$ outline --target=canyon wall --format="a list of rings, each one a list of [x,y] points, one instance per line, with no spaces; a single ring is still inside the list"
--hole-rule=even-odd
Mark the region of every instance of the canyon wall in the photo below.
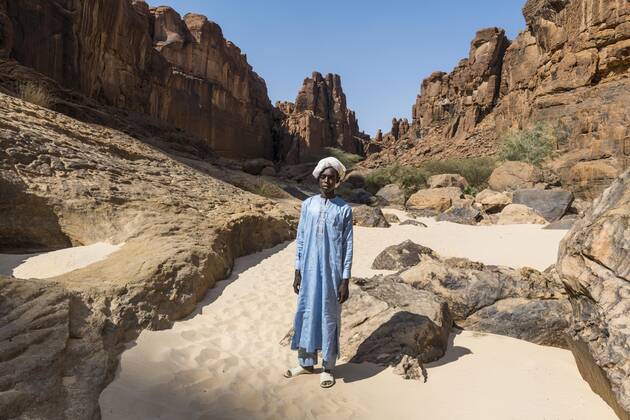
[[[276,103],[275,124],[275,132],[278,157],[288,163],[296,163],[315,157],[326,147],[335,147],[354,154],[363,154],[363,143],[370,138],[359,130],[358,122],[355,113],[347,107],[346,98],[341,85],[341,77],[336,74],[328,74],[324,77],[318,72],[313,72],[311,77],[305,79],[294,103],[290,102],[280,102]]]
[[[477,156],[495,154],[498,141],[509,129],[523,128],[539,121],[548,122],[555,127],[560,157],[551,164],[566,185],[579,196],[593,199],[630,164],[630,84],[628,69],[630,65],[630,2],[623,0],[530,0],[522,8],[528,27],[511,42],[507,40],[503,30],[492,28],[479,31],[471,43],[470,54],[451,73],[437,72],[423,80],[420,93],[412,110],[412,122],[409,132],[394,142],[383,142],[381,151],[371,155],[366,166],[376,166],[396,161],[414,163],[433,158]]]
[[[0,0],[0,58],[11,58],[55,80],[67,88],[79,91],[103,103],[150,116],[180,129],[196,138],[218,155],[233,158],[265,157],[272,158],[272,106],[268,98],[265,82],[254,72],[239,48],[224,38],[220,27],[201,15],[189,14],[182,19],[173,9],[166,7],[150,8],[144,1],[114,0]]]

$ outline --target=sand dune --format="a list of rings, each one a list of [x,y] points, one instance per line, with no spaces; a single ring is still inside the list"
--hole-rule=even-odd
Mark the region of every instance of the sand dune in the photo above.
[[[570,352],[500,336],[467,332],[456,335],[446,356],[428,366],[428,382],[406,381],[386,369],[373,365],[340,363],[337,369],[338,383],[330,390],[319,389],[317,374],[286,380],[281,373],[296,362],[294,353],[279,344],[291,323],[296,300],[291,287],[293,270],[294,242],[239,259],[230,278],[219,283],[198,307],[198,312],[165,331],[144,331],[123,355],[117,376],[101,395],[100,402],[104,419],[260,419],[297,418],[416,419],[615,419],[613,412],[580,377]],[[375,255],[387,246],[409,238],[434,248],[444,255],[468,257],[487,263],[544,268],[555,261],[558,243],[565,231],[542,231],[539,226],[511,226],[469,227],[428,221],[429,228],[394,225],[391,229],[356,228],[354,270],[356,277],[375,273],[369,267]]]
[[[63,249],[46,253],[30,254],[0,254],[0,274],[20,278],[35,278],[40,279],[53,277],[81,268],[85,267],[93,263],[104,259],[109,255],[118,250],[125,244],[123,243],[115,245],[103,242],[100,242],[89,245]]]

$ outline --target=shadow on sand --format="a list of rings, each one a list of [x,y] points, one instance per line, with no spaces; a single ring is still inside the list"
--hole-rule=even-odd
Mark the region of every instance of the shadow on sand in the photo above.
[[[368,379],[380,373],[384,370],[388,368],[388,365],[383,365],[365,361],[367,362],[355,363],[349,362],[338,365],[335,369],[335,375],[339,380],[343,380],[344,383],[348,383]],[[449,337],[447,350],[441,358],[433,362],[423,364],[428,372],[433,368],[439,367],[455,361],[473,352],[469,348],[455,345],[454,342],[456,336],[461,333],[461,330],[453,330]]]

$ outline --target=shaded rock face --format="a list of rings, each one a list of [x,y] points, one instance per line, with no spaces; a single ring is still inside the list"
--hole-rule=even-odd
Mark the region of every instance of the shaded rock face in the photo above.
[[[370,362],[385,365],[398,365],[406,355],[422,363],[434,361],[443,356],[447,347],[452,321],[447,305],[440,299],[431,293],[415,289],[408,285],[379,276],[369,279],[352,279],[349,301],[343,304],[342,315],[343,326],[340,336],[341,357],[352,362]],[[418,378],[421,375],[411,375],[407,368],[400,373]]]
[[[371,267],[374,269],[393,270],[398,270],[411,267],[419,263],[424,255],[433,256],[436,254],[429,248],[416,244],[410,240],[406,240],[400,244],[388,247],[380,253],[373,262]]]
[[[566,347],[564,334],[567,327],[570,307],[559,281],[551,275],[527,268],[518,270],[499,266],[489,266],[461,258],[451,258],[445,259],[435,256],[431,258],[423,258],[419,264],[392,276],[416,288],[433,293],[446,301],[455,322],[462,327],[480,331],[507,335],[540,344],[561,347]]]
[[[380,197],[384,202],[387,205],[403,207],[405,204],[405,194],[403,190],[396,184],[388,184],[381,188],[376,194],[376,196]]]
[[[65,87],[77,90],[104,103],[153,117],[176,127],[202,140],[205,145],[219,155],[234,158],[273,157],[272,132],[272,107],[268,97],[265,83],[252,69],[238,47],[225,39],[219,26],[200,15],[188,14],[182,19],[173,9],[166,7],[150,8],[144,1],[114,0],[62,0],[58,2],[2,0],[0,4],[0,21],[9,21],[11,45],[0,48],[9,52],[5,55],[52,78]]]
[[[573,200],[573,195],[570,191],[556,190],[548,190],[527,189],[523,190],[518,190],[513,193],[513,204],[523,204],[533,209],[545,218],[547,221],[552,222],[559,220],[568,210]]]
[[[372,207],[365,205],[360,205],[352,209],[353,215],[353,224],[356,225],[366,227],[377,227],[386,228],[390,227],[390,225],[384,216],[381,209],[377,207]]]
[[[559,156],[551,165],[560,176],[563,187],[572,191],[580,198],[593,200],[625,169],[630,166],[630,145],[628,134],[630,123],[630,80],[626,77],[630,62],[628,55],[630,40],[630,3],[626,1],[565,0],[528,0],[523,9],[527,27],[511,42],[506,41],[503,31],[493,28],[479,31],[472,42],[469,55],[451,73],[435,72],[425,79],[413,109],[413,120],[409,132],[393,142],[381,142],[382,151],[370,155],[364,165],[368,167],[391,163],[416,164],[429,159],[489,155],[495,153],[499,138],[510,129],[526,127],[540,121],[556,124]]]
[[[573,308],[569,342],[581,373],[595,391],[610,404],[621,419],[630,418],[630,314],[630,224],[630,171],[625,171],[595,202],[583,218],[578,220],[561,243],[557,268],[568,293]]]
[[[298,213],[294,205],[284,206],[231,185],[230,170],[189,156],[169,155],[119,131],[93,124],[87,124],[0,93],[0,249],[6,252],[59,248],[105,241],[123,245],[120,251],[103,260],[54,278],[34,282],[0,278],[0,417],[37,418],[99,419],[98,396],[112,378],[125,343],[135,338],[143,328],[159,329],[171,326],[173,321],[189,314],[210,287],[230,273],[234,258],[284,241],[293,237]],[[16,203],[21,215],[10,209]],[[26,223],[24,217],[31,217],[31,224]],[[238,171],[240,177],[250,176]]]
[[[346,103],[346,97],[342,89],[340,76],[336,74],[328,74],[324,77],[318,72],[313,72],[311,77],[306,77],[294,103],[288,102],[277,102],[274,116],[275,120],[274,130],[277,146],[277,157],[281,160],[294,164],[309,158],[315,157],[326,147],[335,147],[351,153],[363,155],[363,143],[370,138],[360,131],[354,111],[348,109]]]
[[[436,219],[438,221],[446,221],[454,223],[473,225],[480,221],[482,218],[481,212],[473,207],[469,204],[456,204],[444,212],[439,215]]]

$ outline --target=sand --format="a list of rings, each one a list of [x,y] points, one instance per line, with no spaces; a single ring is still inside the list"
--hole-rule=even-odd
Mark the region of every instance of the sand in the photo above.
[[[25,279],[32,278],[41,279],[53,277],[81,268],[85,267],[93,263],[104,259],[108,256],[122,247],[124,243],[114,245],[109,243],[100,242],[89,245],[58,250],[46,253],[30,254],[0,254],[0,274],[2,275]]]
[[[286,379],[281,374],[287,367],[295,365],[295,353],[279,343],[290,327],[296,300],[291,288],[295,247],[290,243],[238,259],[232,275],[212,289],[194,314],[165,331],[144,331],[123,354],[115,380],[101,393],[100,402],[104,419],[339,419],[474,419],[495,420],[518,419],[603,420],[616,418],[611,410],[581,379],[570,351],[542,346],[502,336],[465,332],[455,335],[446,356],[428,366],[428,381],[406,381],[384,368],[369,364],[351,364],[340,362],[336,370],[337,384],[329,390],[319,388],[318,374]],[[486,263],[545,268],[555,261],[558,243],[566,231],[547,231],[538,226],[506,226],[472,227],[428,221],[429,228],[394,225],[391,229],[355,228],[354,275],[364,276],[376,273],[369,267],[375,255],[388,245],[411,239],[434,248],[443,255],[469,257]]]

